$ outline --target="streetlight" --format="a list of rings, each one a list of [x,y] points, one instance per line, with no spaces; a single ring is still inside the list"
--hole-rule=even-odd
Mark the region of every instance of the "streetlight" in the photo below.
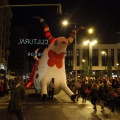
[[[89,74],[91,78],[92,75],[92,46],[96,44],[97,42],[97,40],[91,40],[93,41],[88,40],[86,42],[85,40],[83,44],[86,45],[90,46],[89,47],[89,72],[90,70]]]
[[[89,28],[88,31],[89,34],[92,34],[94,32],[93,28]]]
[[[119,64],[119,63],[116,64],[118,68]]]
[[[75,36],[75,54],[73,60],[74,58],[74,63],[73,68],[75,71],[75,79],[77,82],[77,67],[76,69],[77,63],[77,57],[76,59],[77,55],[76,57],[77,52],[76,47],[77,43],[76,38],[76,33]],[[65,26],[67,26],[69,24],[74,24],[74,28],[76,28],[76,21],[73,23],[69,22],[66,20],[65,20],[61,23]]]
[[[85,60],[85,59],[83,59],[82,61],[84,64]]]
[[[107,53],[104,51],[100,52],[104,55],[105,55],[105,72],[106,70],[106,57]]]

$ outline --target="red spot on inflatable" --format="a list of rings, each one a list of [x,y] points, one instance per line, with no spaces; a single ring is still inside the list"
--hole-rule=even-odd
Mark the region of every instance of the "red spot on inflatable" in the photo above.
[[[37,80],[39,76],[39,75],[37,72],[36,77]]]
[[[33,85],[34,81],[34,78],[35,72],[39,64],[40,60],[39,58],[38,61],[35,62],[33,67],[32,72],[30,76],[30,78],[25,87],[28,88],[32,85]]]
[[[64,41],[62,41],[62,44],[68,44]]]
[[[53,67],[55,64],[56,66],[56,67],[60,69],[62,66],[62,61],[64,57],[64,52],[58,54],[52,50],[49,50],[48,54],[49,58],[47,64],[48,62],[48,66]]]

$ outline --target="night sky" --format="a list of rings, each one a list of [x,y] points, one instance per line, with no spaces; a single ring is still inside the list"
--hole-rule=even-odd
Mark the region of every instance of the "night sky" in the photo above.
[[[16,5],[37,4],[56,4],[60,3],[62,6],[62,15],[58,14],[57,13],[57,6],[49,7],[44,6],[40,7],[16,7],[12,8],[13,16],[11,23],[12,21],[12,27],[22,27],[26,30],[28,35],[27,36],[28,38],[32,38],[45,39],[45,38],[42,27],[38,20],[31,18],[34,16],[39,16],[43,17],[48,24],[50,28],[52,35],[55,37],[63,36],[68,37],[71,31],[74,27],[75,26],[71,24],[71,25],[65,28],[62,27],[61,21],[66,18],[67,19],[74,24],[76,20],[76,26],[85,26],[86,28],[93,27],[95,30],[95,35],[98,39],[100,44],[101,43],[116,43],[120,41],[120,4],[119,0],[9,0],[10,5]],[[85,34],[84,32],[78,32],[77,36],[78,40],[77,42],[80,43],[82,42],[81,39]],[[28,46],[28,49],[32,51],[37,48],[39,47],[35,45],[33,46]],[[43,48],[40,45],[41,49]],[[119,40],[117,39],[119,36]]]
[[[43,17],[49,25],[51,29],[51,31],[56,37],[62,34],[64,34],[63,31],[62,25],[60,23],[62,19],[66,17],[68,19],[72,22],[76,21],[77,26],[82,25],[83,25],[86,27],[91,27],[91,26],[95,28],[97,34],[101,36],[109,34],[115,34],[119,32],[120,32],[120,22],[119,24],[120,19],[119,14],[120,16],[120,4],[119,0],[73,0],[75,1],[71,0],[19,0],[19,2],[14,0],[9,0],[10,4],[18,5],[27,4],[56,4],[61,3],[62,7],[62,15],[58,15],[57,12],[57,7],[44,7],[46,6],[40,7],[18,7],[12,8],[14,17],[13,15],[12,24],[14,26],[20,26],[27,27],[30,31],[30,26],[31,28],[36,30],[36,31],[41,28],[37,28],[40,27],[38,21],[33,20],[32,17],[37,15]],[[38,37],[39,35],[40,31],[39,33],[38,31]],[[37,36],[37,31],[36,34]]]

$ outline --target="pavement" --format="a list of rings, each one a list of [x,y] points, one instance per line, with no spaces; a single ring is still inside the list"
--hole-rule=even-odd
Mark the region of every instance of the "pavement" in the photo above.
[[[110,108],[107,106],[104,107],[104,110],[102,110],[100,105],[99,104],[98,102],[97,106],[97,110],[98,111],[94,112],[93,107],[93,106],[90,101],[91,100],[87,100],[86,103],[82,103],[82,98],[80,97],[78,101],[76,103],[80,108],[82,111],[82,108],[87,108],[88,109],[88,111],[85,111],[88,112],[90,107],[90,109],[91,109],[93,110],[93,115],[99,118],[99,120],[120,120],[120,115],[119,117],[120,111],[120,106],[116,106],[115,108],[115,112],[113,113],[112,113]],[[67,97],[66,93],[62,91],[63,92],[61,92],[57,95],[56,95],[58,99],[59,97],[59,101],[65,101],[65,99],[68,103],[68,101],[71,102],[70,98],[68,97]],[[92,111],[90,110],[90,112]],[[84,114],[83,112],[82,114]]]
[[[120,118],[119,113],[120,115],[120,107],[118,106],[115,107],[115,111],[113,114],[107,105],[104,109],[105,110],[101,110],[101,108],[99,104],[97,104],[97,112],[93,112],[93,114],[97,116],[97,118],[98,116],[100,120],[119,120]],[[61,91],[59,94],[55,95],[53,100],[52,100],[51,104],[58,103],[73,103],[68,96],[66,94],[64,91]],[[26,98],[26,102],[25,104],[32,102],[33,102],[33,98],[34,100],[34,102],[41,102],[40,98],[39,100],[38,97],[39,96],[41,95],[35,94],[35,90],[33,89],[27,89],[26,92],[27,97]],[[82,108],[90,109],[93,110],[93,107],[89,99],[88,101],[87,99],[86,103],[82,103],[82,101],[81,96],[78,101],[79,102],[74,103],[75,104],[82,110]],[[10,99],[10,95],[7,95],[3,97],[0,97],[0,104],[4,103],[7,104],[8,104],[8,103]],[[51,103],[48,101],[46,101],[47,104],[47,102]],[[88,110],[87,112],[89,112]],[[30,98],[32,99],[29,99]]]

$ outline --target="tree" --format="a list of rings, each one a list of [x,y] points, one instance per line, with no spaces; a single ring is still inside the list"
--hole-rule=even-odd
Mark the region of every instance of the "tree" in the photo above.
[[[82,67],[83,69],[83,77],[86,77],[88,74],[88,57],[89,57],[88,53],[88,49],[85,48],[83,54],[84,52],[83,58],[84,56],[85,62],[84,62]]]
[[[112,65],[111,56],[108,56],[107,67],[107,75],[109,78],[112,77]]]

